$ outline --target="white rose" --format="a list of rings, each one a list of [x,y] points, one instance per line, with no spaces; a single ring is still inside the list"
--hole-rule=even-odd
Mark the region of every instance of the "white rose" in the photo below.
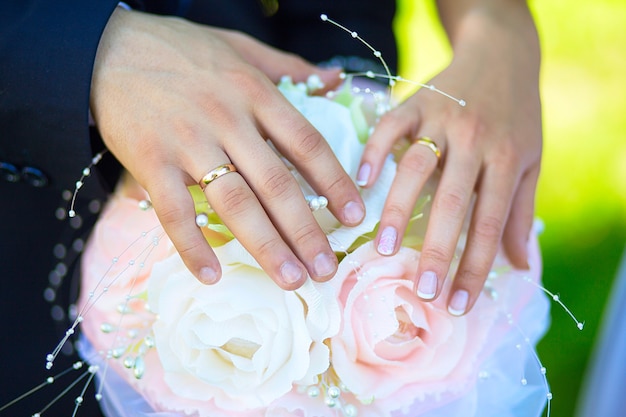
[[[362,100],[357,96],[353,96],[353,102],[347,107],[332,100],[324,97],[308,95],[305,84],[293,85],[290,79],[286,78],[279,84],[279,89],[296,109],[319,131],[326,140],[346,173],[355,180],[365,146],[359,138],[368,135],[366,120],[375,116],[363,114],[367,109],[360,105]],[[386,162],[377,181],[374,186],[360,191],[366,208],[366,216],[362,223],[355,227],[345,227],[327,210],[318,211],[314,213],[317,221],[327,233],[329,241],[335,251],[346,251],[357,238],[374,230],[380,218],[386,197],[395,176],[396,164],[390,156]],[[305,194],[314,194],[312,189],[300,174],[293,170],[294,174]]]
[[[214,401],[215,405],[223,409],[240,411],[266,406],[291,390],[294,383],[309,384],[329,367],[329,351],[322,341],[335,335],[339,329],[339,307],[334,292],[330,286],[309,282],[299,290],[291,292],[282,290],[260,269],[241,264],[226,266],[221,280],[215,285],[207,286],[199,283],[185,267],[178,255],[171,256],[154,268],[149,284],[149,306],[158,315],[153,328],[159,356],[165,372],[165,381],[172,391],[184,400]]]

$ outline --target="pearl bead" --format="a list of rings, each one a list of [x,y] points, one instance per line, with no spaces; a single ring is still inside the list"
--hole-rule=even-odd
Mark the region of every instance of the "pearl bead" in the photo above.
[[[308,203],[309,207],[311,211],[315,211],[319,210],[320,207],[317,198],[312,198]]]
[[[129,356],[124,359],[123,364],[125,368],[129,369],[133,368],[135,363],[135,359],[132,357]]]
[[[136,379],[141,379],[143,376],[145,372],[145,365],[144,361],[142,357],[137,357],[135,361],[133,372]]]
[[[315,386],[312,386],[307,389],[307,395],[312,398],[315,398],[319,396],[320,395],[320,391],[319,387]]]
[[[306,83],[307,86],[309,91],[313,91],[318,90],[324,87],[324,85],[321,79],[317,74],[313,74],[308,77]]]
[[[121,357],[124,353],[127,350],[123,347],[119,347],[114,349],[113,349],[111,353],[113,358],[117,359]]]
[[[140,210],[145,211],[151,208],[152,206],[152,205],[151,201],[147,200],[142,200],[140,201],[139,201],[138,205],[140,209]]]
[[[155,342],[153,337],[149,336],[146,336],[144,340],[144,345],[145,343],[146,347],[151,348],[155,346]]]
[[[197,215],[195,221],[197,226],[203,228],[201,227],[205,227],[209,224],[209,220],[208,217],[205,213],[201,213]]]
[[[339,397],[341,393],[341,390],[336,386],[332,386],[328,388],[328,394],[330,397],[335,399]]]
[[[356,407],[352,404],[347,404],[344,408],[344,412],[347,417],[355,417],[358,415],[358,411]]]

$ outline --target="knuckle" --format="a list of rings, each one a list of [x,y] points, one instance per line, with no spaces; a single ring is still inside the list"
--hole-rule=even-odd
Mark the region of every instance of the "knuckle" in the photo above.
[[[190,238],[183,241],[184,242],[179,242],[175,245],[178,253],[180,254],[181,258],[187,260],[195,258],[193,255],[197,253],[202,249],[205,244],[202,240],[194,239]]]
[[[513,143],[509,140],[503,140],[500,144],[495,151],[494,154],[496,160],[495,162],[501,169],[509,171],[511,170],[511,167],[516,167],[521,165],[521,154]]]
[[[326,143],[321,134],[310,125],[304,125],[297,130],[296,136],[298,139],[294,146],[293,150],[296,157],[301,161],[306,163],[316,158],[321,155],[325,148],[324,146]]]
[[[293,178],[289,173],[289,172],[279,166],[268,169],[264,177],[263,191],[266,196],[272,199],[277,198],[283,198],[293,193],[296,188],[294,185]]]
[[[251,103],[256,103],[257,106],[261,106],[267,104],[267,95],[268,91],[267,86],[267,80],[260,72],[249,66],[239,66],[236,68],[230,69],[228,75],[229,79],[228,83],[232,85],[236,85],[238,91],[243,91],[249,98]]]
[[[244,186],[236,186],[229,189],[221,190],[220,194],[223,208],[223,210],[229,213],[229,216],[236,217],[243,214],[250,207],[255,203],[253,194]]]
[[[433,162],[437,162],[431,157],[433,156],[420,152],[408,152],[402,159],[397,169],[399,173],[403,174],[423,176],[428,176],[434,167]]]
[[[469,113],[464,116],[461,116],[457,119],[456,130],[464,139],[463,143],[473,149],[485,135],[488,129],[488,122],[480,116],[472,113]]]
[[[185,115],[181,117],[174,117],[171,125],[173,137],[182,142],[188,147],[195,147],[202,144],[206,139],[206,133],[202,131],[202,129],[200,125]],[[222,110],[221,112],[220,118],[224,120],[228,118],[228,114]],[[155,141],[153,140],[147,143],[154,142]],[[146,152],[147,155],[150,152]]]
[[[286,61],[287,67],[291,68],[300,69],[306,70],[306,69],[310,68],[310,64],[308,62],[298,55],[290,52],[283,52],[283,57]]]
[[[294,240],[297,247],[301,247],[304,245],[310,245],[313,240],[321,237],[319,228],[315,222],[303,222],[293,233]]]
[[[504,220],[496,216],[486,215],[487,216],[482,216],[476,220],[474,232],[477,238],[489,242],[495,242],[499,241],[504,225]]]
[[[363,160],[378,160],[383,157],[388,153],[384,144],[381,140],[374,140],[372,135],[367,142],[365,148],[363,152]]]
[[[474,268],[470,269],[464,268],[457,272],[455,279],[459,285],[466,289],[472,294],[477,293],[482,287],[486,279],[488,271],[483,268]]]
[[[451,188],[453,189],[442,190],[440,195],[438,194],[435,201],[435,205],[434,210],[441,210],[448,213],[460,213],[464,212],[467,200],[468,200],[468,194],[465,190],[458,188]]]
[[[256,253],[255,258],[257,259],[268,260],[277,259],[276,255],[283,243],[278,237],[271,238],[263,237],[254,243],[254,252]]]
[[[443,246],[439,246],[435,245],[435,246],[424,247],[422,254],[422,258],[426,259],[433,263],[441,265],[449,263],[451,258],[450,252],[445,248]]]
[[[230,69],[228,73],[228,76],[231,81],[237,83],[237,85],[247,89],[252,89],[254,90],[258,88],[258,83],[261,78],[257,71],[253,70],[253,67],[245,65],[240,65]]]
[[[399,202],[391,202],[385,206],[384,211],[386,217],[391,220],[392,223],[396,222],[407,217],[407,213],[411,213],[407,206]]]
[[[395,126],[403,122],[405,122],[404,118],[400,116],[399,112],[395,111],[390,111],[388,112],[387,112],[381,117],[379,122],[379,126],[383,126],[387,125],[391,126]]]
[[[173,204],[166,201],[161,204],[162,209],[158,211],[158,216],[162,224],[170,227],[175,228],[182,224],[186,221],[187,217],[184,209],[174,204]]]
[[[345,172],[343,175],[338,175],[341,173],[337,173],[337,175],[332,175],[332,180],[328,183],[326,187],[331,194],[340,193],[342,197],[346,198],[350,196],[345,191],[354,186],[351,180],[345,176]]]

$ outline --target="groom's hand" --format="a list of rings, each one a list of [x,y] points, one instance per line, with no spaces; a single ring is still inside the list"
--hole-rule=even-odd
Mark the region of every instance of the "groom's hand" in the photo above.
[[[319,194],[328,197],[330,210],[344,225],[357,225],[364,216],[364,205],[355,186],[338,162],[324,139],[274,86],[281,75],[290,75],[298,82],[315,73],[329,86],[339,82],[338,71],[320,69],[295,56],[278,51],[239,33],[211,28],[176,18],[156,16],[118,8],[110,19],[99,46],[92,80],[91,109],[98,128],[108,148],[148,192],[160,221],[191,272],[206,284],[216,282],[221,275],[219,263],[195,222],[194,206],[186,186],[200,182],[206,173],[224,164],[233,164],[238,171],[221,176],[206,186],[205,194],[213,209],[270,276],[283,288],[294,289],[302,285],[308,274],[317,281],[333,277],[337,267],[337,260],[324,234],[313,217],[302,193],[291,173],[265,141],[270,139],[280,153],[291,162]]]

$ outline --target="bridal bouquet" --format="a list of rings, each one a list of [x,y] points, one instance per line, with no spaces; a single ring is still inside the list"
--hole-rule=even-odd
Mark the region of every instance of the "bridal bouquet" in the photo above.
[[[337,275],[326,283],[308,282],[297,291],[280,290],[212,212],[209,226],[202,230],[223,265],[223,277],[217,284],[207,286],[198,282],[188,270],[159,225],[157,218],[146,202],[147,194],[130,181],[123,181],[107,205],[86,247],[82,260],[81,329],[81,355],[98,370],[97,396],[107,416],[282,417],[349,416],[539,416],[549,398],[544,369],[538,361],[533,347],[548,325],[548,300],[538,288],[542,268],[536,240],[531,237],[529,271],[514,270],[502,254],[497,258],[483,292],[472,311],[463,317],[451,317],[445,306],[450,280],[438,300],[424,303],[415,293],[413,280],[420,258],[421,243],[428,217],[428,189],[418,204],[402,248],[395,256],[379,256],[372,243],[386,195],[395,174],[395,160],[390,156],[375,187],[361,190],[368,216],[358,228],[343,227],[326,209],[314,211],[340,261]],[[377,93],[358,94],[349,86],[325,97],[311,95],[311,84],[294,84],[286,77],[278,87],[294,106],[322,133],[346,170],[354,178],[371,127],[387,101]],[[293,167],[292,171],[307,196],[314,192]]]

